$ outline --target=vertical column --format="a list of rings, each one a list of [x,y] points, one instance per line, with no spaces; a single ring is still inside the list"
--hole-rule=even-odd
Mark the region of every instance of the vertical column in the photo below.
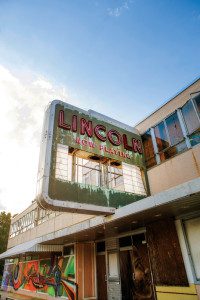
[[[152,140],[154,151],[156,158],[156,159],[157,164],[160,164],[160,157],[158,152],[158,148],[156,140],[155,133],[153,128],[150,128],[150,129]]]
[[[180,124],[183,134],[184,138],[185,138],[186,144],[188,148],[191,148],[191,145],[189,137],[187,136],[187,132],[183,117],[181,109],[177,109],[177,113]]]
[[[108,300],[119,300],[122,298],[121,293],[120,271],[119,260],[119,243],[117,238],[110,238],[106,240],[106,254],[107,274],[107,282]]]

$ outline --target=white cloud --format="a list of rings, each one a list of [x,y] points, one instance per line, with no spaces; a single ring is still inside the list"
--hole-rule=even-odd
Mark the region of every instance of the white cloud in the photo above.
[[[0,155],[0,164],[1,168],[0,183],[0,209],[5,209],[14,213],[19,212],[26,208],[35,197],[37,171],[38,165],[40,137],[42,126],[44,112],[45,108],[50,101],[54,99],[61,99],[68,102],[72,102],[69,98],[69,94],[65,87],[56,85],[39,75],[30,75],[24,76],[15,75],[2,65],[0,65],[0,97],[1,101],[0,118],[0,136],[1,140]],[[73,101],[73,105],[81,105],[77,101]]]
[[[2,190],[1,188],[0,190],[0,212],[4,210],[5,210],[5,206],[3,204],[2,206],[2,201],[1,196],[3,191]]]
[[[125,11],[129,9],[129,4],[132,3],[132,0],[128,0],[126,1],[122,1],[121,5],[117,7],[113,8],[109,8],[107,9],[108,15],[114,17],[118,17]]]

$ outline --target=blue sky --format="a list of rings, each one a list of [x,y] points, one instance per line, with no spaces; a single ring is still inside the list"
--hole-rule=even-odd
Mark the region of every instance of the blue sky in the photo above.
[[[92,109],[129,124],[134,125],[189,83],[200,75],[200,1],[193,0],[69,0],[0,0],[0,86],[1,108],[0,125],[5,129],[0,133],[5,142],[0,151],[0,161],[1,167],[4,171],[0,189],[0,208],[15,211],[20,210],[34,198],[38,159],[40,137],[44,108],[49,101],[55,98],[61,98],[84,109]],[[9,181],[15,182],[15,188],[11,192]],[[26,178],[26,189],[21,189],[21,183]],[[13,198],[18,199],[18,206],[13,207]]]
[[[111,1],[97,0],[36,0],[32,1],[20,0],[0,0],[1,38],[0,62],[11,70],[18,72],[22,71],[26,72],[30,71],[38,73],[57,83],[61,83],[69,89],[73,97],[83,101],[83,107],[89,108],[89,102],[97,106],[102,113],[110,114],[114,117],[127,120],[130,125],[135,123],[188,83],[200,75],[200,62],[199,55],[200,41],[200,1],[140,0],[131,1],[115,0]]]

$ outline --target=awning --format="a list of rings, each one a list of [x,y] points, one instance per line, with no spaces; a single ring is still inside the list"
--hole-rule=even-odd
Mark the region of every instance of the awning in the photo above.
[[[117,236],[125,232],[131,231],[145,226],[149,223],[166,217],[183,218],[188,215],[200,214],[200,177],[182,184],[135,202],[120,208],[116,209],[114,214],[106,217],[100,216],[91,218],[81,222],[48,234],[42,236],[40,242],[47,244],[55,243],[59,244],[89,241],[102,240],[109,237]]]
[[[0,255],[0,259],[10,258],[19,256],[19,254],[29,253],[36,252],[62,252],[63,248],[63,245],[43,245],[39,244],[39,238],[32,240],[18,245],[9,249]]]

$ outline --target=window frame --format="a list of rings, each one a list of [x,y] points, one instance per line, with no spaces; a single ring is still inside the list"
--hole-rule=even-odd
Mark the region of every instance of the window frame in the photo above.
[[[155,140],[157,152],[155,152],[155,155],[157,154],[158,155],[160,159],[160,163],[165,162],[165,161],[174,157],[184,152],[188,149],[188,146],[186,140],[186,135],[185,137],[183,126],[185,126],[185,124],[183,124],[177,109],[176,110],[172,112],[163,119],[161,120],[152,127],[155,136]],[[166,121],[171,115],[176,114],[179,122],[183,137],[180,141],[174,144],[172,144]],[[169,146],[164,149],[160,151],[158,149],[158,145],[156,140],[155,127],[161,123],[163,122],[166,133],[167,139],[168,139],[167,141],[169,144]],[[160,155],[163,153],[167,152],[168,150],[181,144],[184,143],[185,141],[185,150],[181,151],[170,157],[163,160],[161,159]],[[153,138],[152,141],[153,143]],[[155,147],[154,150],[155,151]]]
[[[191,140],[190,140],[192,135],[199,132],[200,134],[200,112],[198,112],[198,109],[195,101],[195,97],[196,99],[199,95],[200,97],[200,94],[198,94],[198,95],[189,99],[180,109],[181,109],[181,113],[183,118],[183,121],[186,132],[186,136],[189,142],[190,146],[190,148],[192,148],[200,144],[200,143],[195,144],[197,145],[192,145]],[[190,102],[191,103],[194,110],[196,116],[199,123],[199,127],[195,129],[191,132],[189,134],[189,131],[185,120],[184,115],[182,111],[182,108],[188,103]]]
[[[192,97],[181,106],[176,109],[151,127],[146,130],[145,131],[142,135],[142,136],[148,133],[148,131],[151,138],[151,139],[153,147],[154,156],[150,156],[147,160],[145,156],[145,160],[146,166],[148,170],[182,153],[188,150],[189,149],[199,145],[200,143],[195,144],[197,145],[192,145],[190,139],[190,138],[192,134],[200,132],[200,113],[197,106],[195,99],[200,96],[200,92],[199,91],[197,96]],[[181,130],[182,130],[183,138],[182,140],[172,145],[169,133],[166,122],[166,119],[172,115],[176,112],[178,120],[179,121]],[[199,127],[190,133],[189,133],[185,119],[183,114],[182,109],[187,102],[191,102],[196,115],[199,122]],[[159,152],[157,142],[156,140],[155,127],[159,125],[162,121],[163,122],[166,133],[167,138],[170,145],[170,146],[160,151]],[[179,145],[185,142],[185,148],[179,152],[172,156],[163,160],[160,157],[160,153],[164,153],[170,149],[170,148],[175,147]],[[147,162],[155,157],[155,164],[149,167],[147,166]]]
[[[182,231],[183,233],[185,243],[187,250],[188,255],[190,263],[190,265],[194,281],[194,284],[200,284],[200,280],[197,276],[194,264],[193,256],[192,255],[191,246],[189,242],[187,229],[186,226],[186,222],[190,220],[197,219],[195,218],[200,218],[200,216],[198,213],[197,215],[189,216],[182,219],[181,220]]]

